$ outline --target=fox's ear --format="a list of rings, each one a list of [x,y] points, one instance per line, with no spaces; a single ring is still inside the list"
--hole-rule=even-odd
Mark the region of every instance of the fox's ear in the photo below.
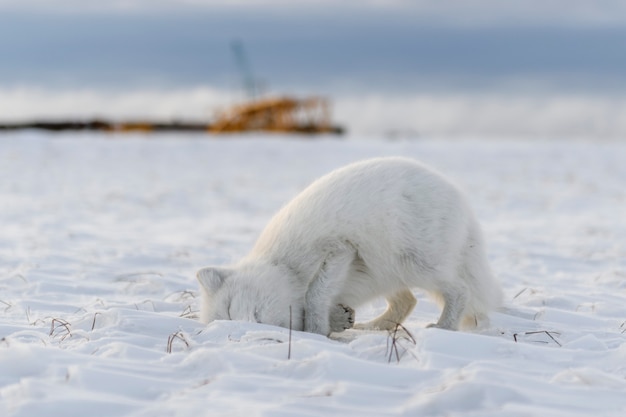
[[[218,267],[206,267],[201,269],[197,273],[197,278],[202,287],[209,293],[212,294],[216,292],[223,284],[226,278],[231,275],[233,271],[231,269]]]

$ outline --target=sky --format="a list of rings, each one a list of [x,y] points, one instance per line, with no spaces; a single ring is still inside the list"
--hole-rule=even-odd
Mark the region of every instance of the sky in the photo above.
[[[93,88],[116,90],[210,86],[221,89],[241,89],[243,76],[233,57],[230,45],[237,39],[242,42],[254,79],[267,91],[411,93],[449,91],[573,91],[619,94],[626,92],[626,5],[619,1],[545,1],[505,2],[486,0],[454,1],[380,1],[358,2],[307,1],[293,2],[270,0],[256,2],[135,0],[93,1],[0,0],[0,87],[29,86],[64,89]]]
[[[484,0],[369,0],[298,0],[221,1],[191,0],[0,0],[0,120],[89,117],[188,119],[210,120],[230,105],[246,100],[244,73],[233,55],[232,42],[241,42],[254,82],[263,95],[322,96],[331,100],[334,118],[350,132],[379,136],[422,135],[569,137],[626,137],[626,1],[538,0],[516,1]]]

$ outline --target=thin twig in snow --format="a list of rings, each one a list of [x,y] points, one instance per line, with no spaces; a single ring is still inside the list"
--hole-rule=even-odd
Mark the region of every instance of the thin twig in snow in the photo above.
[[[7,311],[12,307],[13,307],[13,304],[10,303],[2,300],[0,300],[0,304],[1,303],[7,306],[4,311],[6,312]]]
[[[520,296],[522,294],[526,291],[528,290],[527,286],[526,288],[524,288],[516,294],[513,298],[513,300]]]
[[[190,299],[195,299],[197,295],[196,294],[195,292],[188,290],[180,290],[182,291],[177,291],[172,293],[166,297],[165,298],[166,300],[172,298],[176,301],[182,301],[192,298]],[[178,296],[176,297],[174,299],[174,296]]]
[[[394,329],[389,331],[389,336],[387,340],[387,345],[386,356],[388,353],[388,363],[390,363],[395,353],[397,363],[400,363],[401,357],[408,349],[404,348],[404,349],[401,355],[398,347],[399,341],[406,341],[416,346],[416,340],[412,334],[400,323],[395,323]],[[402,329],[403,334],[398,332]],[[391,339],[391,345],[389,342]]]
[[[96,321],[96,317],[101,313],[97,312],[94,315],[92,324],[91,329],[91,331],[93,331],[95,327]]]
[[[288,348],[288,358],[286,359],[290,360],[291,358],[291,350],[292,330],[292,307],[290,304],[289,309],[289,329]]]
[[[198,310],[193,311],[190,305],[188,305],[179,316],[179,317],[184,318],[193,318],[197,317]]]
[[[185,344],[188,349],[190,346],[182,331],[179,331],[172,334],[168,337],[167,347],[166,351],[168,352],[166,353],[172,353],[172,346],[175,339],[179,339]]]
[[[150,303],[152,306],[152,311],[155,312],[156,312],[156,308],[154,302],[151,300],[144,300],[144,301],[138,304],[139,303],[135,303],[136,310],[140,311],[144,311],[145,310],[140,310],[139,305],[144,305],[142,304]]]
[[[57,331],[65,332],[62,335],[60,340],[62,341],[69,336],[70,337],[72,336],[70,328],[71,327],[70,323],[62,319],[52,318],[51,324],[51,328],[49,336],[55,337],[61,334]]]
[[[562,346],[560,342],[556,340],[556,338],[552,334],[559,335],[561,334],[558,332],[542,330],[540,331],[533,331],[521,333],[514,333],[513,336],[515,342],[518,342],[518,336],[523,335],[528,336],[526,335],[530,335],[541,334],[542,333],[547,335],[550,339],[560,347]],[[543,343],[547,343],[549,342],[545,342]]]

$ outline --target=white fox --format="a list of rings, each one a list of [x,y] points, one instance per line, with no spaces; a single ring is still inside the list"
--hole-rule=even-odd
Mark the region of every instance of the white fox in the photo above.
[[[488,265],[480,228],[463,194],[446,178],[412,159],[395,157],[373,159],[348,165],[318,179],[278,212],[264,230],[250,253],[232,267],[205,267],[197,272],[202,292],[201,320],[206,323],[216,320],[244,320],[276,325],[326,335],[352,327],[355,308],[381,295],[387,299],[388,307],[379,318],[353,327],[361,329],[392,329],[410,314],[417,302],[411,288],[421,288],[433,295],[444,306],[439,320],[430,326],[453,330],[487,319],[487,313],[501,303],[501,290]]]

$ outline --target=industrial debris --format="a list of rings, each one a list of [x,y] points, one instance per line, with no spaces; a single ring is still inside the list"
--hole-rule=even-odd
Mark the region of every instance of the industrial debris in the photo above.
[[[144,120],[116,121],[98,118],[90,120],[40,120],[10,123],[0,123],[0,132],[27,129],[38,129],[52,131],[92,131],[115,132],[204,132],[216,134],[254,132],[313,134],[343,134],[343,128],[332,124],[329,101],[320,97],[311,97],[300,99],[288,96],[278,97],[262,97],[258,80],[254,77],[242,43],[236,40],[231,43],[234,58],[242,77],[242,83],[248,100],[219,113],[212,123],[181,121],[173,121],[169,122]]]
[[[0,131],[31,129],[39,129],[51,131],[92,131],[115,132],[204,132],[217,134],[226,133],[239,133],[255,131],[282,133],[318,134],[324,133],[335,134],[343,134],[343,128],[331,124],[329,106],[327,100],[317,97],[298,99],[287,97],[260,99],[237,105],[219,114],[213,123],[206,123],[175,121],[171,122],[159,122],[143,120],[135,121],[114,121],[102,119],[79,121],[75,120],[41,121],[32,121],[0,124]]]

